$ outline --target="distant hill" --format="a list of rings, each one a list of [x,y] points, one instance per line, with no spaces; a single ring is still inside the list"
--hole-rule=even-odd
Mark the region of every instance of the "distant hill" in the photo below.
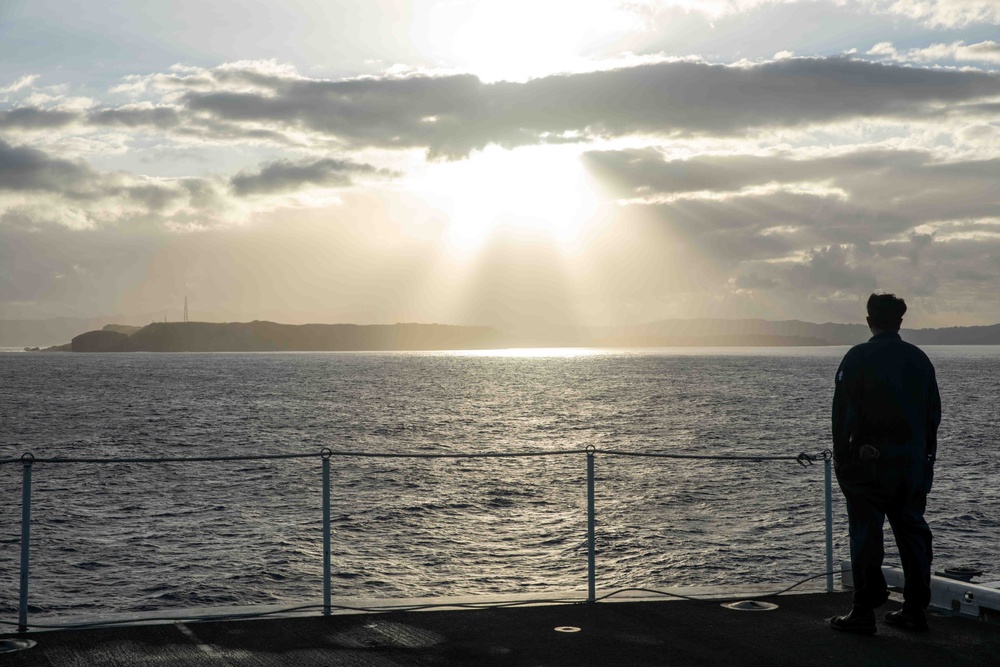
[[[45,350],[100,351],[316,351],[483,349],[510,347],[667,347],[690,346],[719,347],[851,345],[866,341],[871,336],[867,326],[859,324],[812,323],[795,320],[771,321],[756,319],[693,319],[689,320],[666,320],[633,326],[596,328],[567,328],[534,335],[525,332],[505,333],[492,328],[413,323],[388,325],[324,324],[289,325],[260,321],[246,323],[158,322],[142,327],[113,324],[73,337],[73,343]],[[1000,324],[985,326],[901,330],[903,339],[919,345],[1000,345]]]
[[[72,352],[127,352],[134,351],[157,352],[280,351],[353,351],[473,349],[496,347],[500,336],[495,330],[485,327],[468,327],[432,324],[406,324],[384,325],[324,324],[288,325],[262,321],[246,323],[217,323],[193,322],[153,323],[128,334],[129,327],[110,328],[82,334],[72,339]]]
[[[825,340],[806,336],[755,334],[714,334],[708,333],[699,335],[687,335],[667,334],[663,335],[649,334],[602,336],[593,339],[591,345],[599,347],[781,347],[804,346],[824,346],[830,344]]]
[[[869,340],[871,333],[866,325],[858,324],[812,323],[794,320],[782,321],[770,321],[757,319],[728,320],[724,319],[694,319],[690,320],[666,320],[641,325],[604,330],[594,338],[602,344],[621,346],[744,345],[852,345]],[[901,329],[903,339],[918,345],[1000,345],[1000,324],[987,326],[958,327],[930,329]]]
[[[607,330],[600,339],[624,346],[639,344],[646,346],[711,345],[706,341],[715,340],[724,345],[748,346],[757,345],[841,345],[862,342],[871,336],[866,325],[818,324],[794,320],[784,321],[771,321],[759,319],[698,319],[682,320],[678,319],[654,322],[646,324]]]
[[[902,335],[907,340],[916,344],[929,345],[933,344],[950,345],[991,345],[1000,344],[1000,324],[987,326],[957,327],[930,329],[923,329],[908,331],[904,330]]]

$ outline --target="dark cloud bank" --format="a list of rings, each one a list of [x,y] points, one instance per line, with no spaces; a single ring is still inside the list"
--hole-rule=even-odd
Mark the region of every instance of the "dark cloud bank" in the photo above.
[[[623,69],[549,77],[518,83],[483,84],[474,76],[420,77],[330,82],[269,78],[266,92],[248,93],[189,91],[183,99],[185,108],[235,122],[250,121],[292,125],[337,136],[356,145],[427,146],[434,154],[461,155],[492,142],[507,146],[562,140],[580,131],[590,135],[622,135],[636,133],[731,135],[753,128],[798,126],[861,117],[930,117],[942,112],[937,106],[972,101],[1000,93],[1000,78],[986,73],[917,69],[846,59],[793,59],[748,68],[688,62],[663,63]]]
[[[22,108],[0,113],[0,128],[42,129],[75,124],[191,132],[193,127],[234,138],[240,135],[262,137],[260,125],[327,135],[355,147],[427,147],[432,155],[458,157],[491,143],[513,146],[640,133],[671,135],[738,135],[754,128],[793,127],[851,119],[885,117],[928,120],[955,112],[955,105],[970,104],[969,113],[979,113],[973,103],[989,103],[1000,91],[1000,77],[985,72],[912,68],[845,58],[795,58],[752,66],[717,65],[698,62],[668,62],[604,71],[543,77],[523,83],[502,82],[486,84],[473,75],[425,76],[328,81],[255,72],[210,71],[200,77],[160,77],[182,96],[176,106],[72,112]],[[233,78],[252,81],[252,89],[228,90]]]

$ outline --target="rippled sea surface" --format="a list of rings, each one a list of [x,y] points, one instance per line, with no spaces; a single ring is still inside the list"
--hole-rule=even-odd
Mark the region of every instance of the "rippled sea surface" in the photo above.
[[[759,348],[753,349],[567,350],[457,353],[46,354],[0,353],[0,459],[31,452],[37,457],[133,457],[318,452],[324,447],[370,453],[510,452],[594,448],[639,452],[793,455],[827,449],[833,377],[846,348]],[[321,459],[208,463],[37,464],[33,467],[31,585],[32,619],[95,616],[172,608],[317,601],[322,593]],[[586,590],[586,455],[482,459],[333,458],[332,462],[333,588],[334,596],[399,597]],[[781,462],[741,463],[617,457],[596,455],[597,577],[598,588],[793,581],[823,570],[823,466]],[[976,565],[1000,579],[1000,453],[997,446],[1000,349],[991,347],[928,347],[939,376],[945,413],[935,485],[927,516],[935,533],[936,566]],[[22,466],[0,464],[0,621],[16,617]],[[834,489],[836,560],[849,557],[843,503]],[[899,561],[890,545],[887,561]]]

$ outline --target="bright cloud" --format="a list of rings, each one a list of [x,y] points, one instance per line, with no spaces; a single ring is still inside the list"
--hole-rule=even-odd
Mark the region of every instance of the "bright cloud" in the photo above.
[[[915,20],[936,28],[958,28],[980,23],[993,25],[1000,24],[1000,6],[993,0],[861,0],[863,5],[875,11],[893,14]]]
[[[927,47],[910,49],[902,53],[896,49],[891,42],[882,42],[872,47],[867,53],[870,55],[887,57],[900,62],[910,62],[925,63],[950,61],[961,62],[988,63],[1000,64],[1000,43],[990,40],[967,45],[964,41],[959,41],[948,44],[938,43]]]
[[[40,75],[24,75],[9,85],[4,87],[0,87],[0,94],[5,94],[17,92],[31,87],[38,79]]]

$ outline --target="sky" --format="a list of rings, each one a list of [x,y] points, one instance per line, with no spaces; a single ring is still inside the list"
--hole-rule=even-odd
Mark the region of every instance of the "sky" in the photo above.
[[[995,0],[365,0],[203,0],[145,1],[0,0],[0,319],[113,316],[130,325],[180,317],[187,296],[191,320],[378,323],[411,322],[488,325],[510,331],[633,324],[675,318],[718,317],[862,322],[867,294],[884,290],[906,298],[910,328],[1000,323],[1000,3]]]

